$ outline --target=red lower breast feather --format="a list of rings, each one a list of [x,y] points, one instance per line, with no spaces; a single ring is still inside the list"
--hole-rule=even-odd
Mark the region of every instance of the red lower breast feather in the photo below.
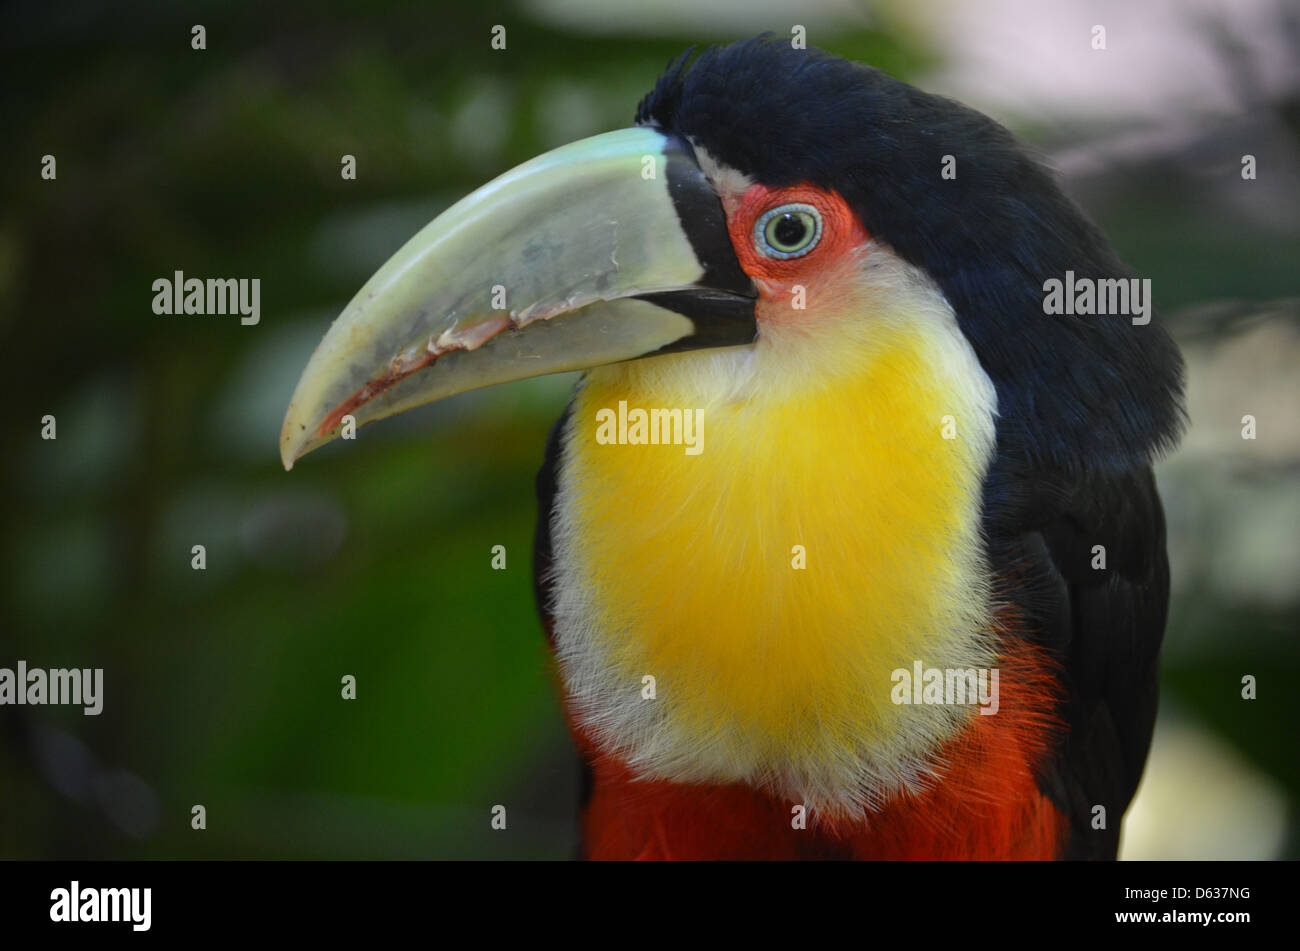
[[[664,860],[732,859],[737,860],[859,859],[894,860],[957,859],[1017,860],[1058,858],[1066,833],[1066,820],[1037,787],[1034,770],[1048,750],[1060,725],[1053,717],[1057,688],[1047,656],[1030,645],[1015,641],[1000,660],[1000,709],[992,716],[974,716],[970,726],[938,754],[943,777],[921,795],[900,795],[879,811],[864,814],[862,820],[831,823],[811,816],[805,829],[792,828],[792,804],[744,785],[700,786],[635,780],[628,769],[610,756],[593,756],[594,790],[583,820],[586,857],[597,860],[653,859]],[[578,745],[591,756],[588,739],[577,732]]]

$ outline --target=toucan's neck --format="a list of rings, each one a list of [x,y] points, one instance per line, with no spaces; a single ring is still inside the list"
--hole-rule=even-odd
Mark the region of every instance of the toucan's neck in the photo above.
[[[895,669],[992,667],[988,577],[979,537],[980,487],[993,445],[994,391],[944,305],[926,297],[843,334],[799,328],[772,331],[751,348],[669,356],[593,370],[577,394],[565,442],[554,534],[556,557],[556,642],[573,709],[582,725],[646,776],[696,782],[742,781],[770,787],[829,812],[850,811],[921,778],[931,753],[969,722],[970,707],[897,705],[890,696]],[[701,452],[690,455],[682,444],[612,445],[597,440],[598,422],[622,411],[638,409],[702,410]]]

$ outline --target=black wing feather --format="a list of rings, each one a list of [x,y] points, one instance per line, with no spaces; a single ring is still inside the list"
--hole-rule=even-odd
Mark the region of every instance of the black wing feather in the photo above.
[[[1006,593],[1026,620],[1027,635],[1051,652],[1060,664],[1064,700],[1059,714],[1066,726],[1053,753],[1040,767],[1040,785],[1069,819],[1070,833],[1065,858],[1114,858],[1118,848],[1120,821],[1136,790],[1149,749],[1156,711],[1159,652],[1166,620],[1169,586],[1163,511],[1149,466],[1123,473],[1065,479],[1005,473],[1010,464],[997,465],[986,486],[986,527],[993,561],[1015,584]],[[1094,807],[1105,807],[1105,828],[1094,828]],[[1105,549],[1105,568],[1093,568],[1098,544]]]
[[[562,434],[572,413],[572,402],[549,431],[543,462],[536,478],[536,488],[538,503],[538,516],[534,547],[534,591],[538,610],[548,642],[554,648],[554,623],[551,600],[553,554],[551,538],[551,524],[555,502],[562,451]],[[579,817],[586,809],[593,791],[594,777],[590,764],[580,755],[578,759],[579,777]],[[579,853],[583,858],[580,844]]]

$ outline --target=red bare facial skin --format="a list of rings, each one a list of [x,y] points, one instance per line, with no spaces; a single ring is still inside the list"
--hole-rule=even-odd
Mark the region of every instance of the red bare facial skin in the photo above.
[[[757,183],[743,192],[721,197],[733,246],[742,269],[752,278],[760,293],[755,312],[760,324],[795,324],[808,322],[843,298],[858,270],[869,236],[840,194],[805,184],[775,189]],[[765,255],[756,241],[753,228],[758,219],[768,210],[791,203],[810,205],[821,213],[822,229],[819,241],[807,254],[792,258],[776,258]]]

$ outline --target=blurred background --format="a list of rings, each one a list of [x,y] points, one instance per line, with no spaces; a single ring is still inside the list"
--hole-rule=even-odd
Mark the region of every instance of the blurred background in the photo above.
[[[1155,748],[1124,834],[1126,858],[1260,858],[1300,856],[1297,606],[1300,572],[1300,10],[1278,0],[1116,2],[761,0],[539,0],[432,3],[77,2],[8,4],[0,49],[4,147],[0,156],[0,350],[5,358],[0,520],[0,666],[105,667],[105,705],[97,718],[76,707],[0,707],[0,858],[213,857],[569,858],[575,847],[576,772],[532,602],[533,474],[574,379],[557,376],[469,394],[363,430],[364,452],[329,446],[285,475],[277,454],[278,427],[300,369],[330,322],[373,270],[451,201],[525,158],[581,136],[624,126],[667,61],[686,47],[805,26],[809,42],[987,111],[1037,147],[1152,289],[1189,362],[1192,428],[1180,452],[1158,469],[1168,513],[1174,589]],[[262,318],[155,316],[151,283],[179,269],[189,276],[260,278]],[[492,805],[508,806],[509,834],[488,828]],[[506,546],[508,570],[490,571],[490,548]],[[1240,699],[1245,674],[1258,678],[1258,700]],[[357,180],[340,178],[342,155],[356,156]],[[339,698],[345,674],[357,677],[357,700]],[[488,45],[495,24],[508,28],[504,52]],[[191,570],[193,545],[206,546],[207,570]],[[207,830],[191,830],[193,805],[206,806]],[[57,417],[57,440],[40,438],[44,415]],[[206,27],[206,50],[191,49],[193,25]],[[45,154],[56,156],[57,179],[40,177]],[[1257,439],[1240,436],[1245,414],[1257,418]],[[1257,179],[1242,180],[1245,154],[1256,156]],[[1106,50],[1092,50],[1093,26],[1106,27]]]

